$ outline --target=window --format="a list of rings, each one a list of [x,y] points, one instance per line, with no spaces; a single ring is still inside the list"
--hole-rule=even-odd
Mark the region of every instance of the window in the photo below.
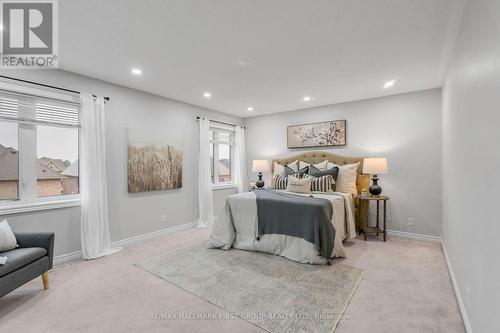
[[[18,142],[18,125],[14,123],[4,122],[0,122],[0,200],[15,200],[19,198],[19,170],[18,163],[19,165]]]
[[[73,101],[66,101],[42,97],[36,95],[17,93],[6,90],[0,90],[0,209],[14,205],[30,205],[66,199],[78,199],[79,187],[79,172],[78,168],[79,152],[79,104]],[[72,95],[68,100],[76,98]]]
[[[234,142],[234,128],[213,123],[210,129],[210,138],[211,144],[210,148],[211,170],[211,176],[214,187],[233,185],[233,170]]]

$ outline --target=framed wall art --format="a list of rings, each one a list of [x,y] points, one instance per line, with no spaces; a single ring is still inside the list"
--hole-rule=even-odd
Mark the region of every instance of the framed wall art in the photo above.
[[[177,189],[182,187],[182,145],[180,141],[175,138],[171,137],[164,131],[151,131],[151,129],[140,129],[130,128],[128,131],[128,192],[131,193]]]
[[[288,148],[305,148],[316,147],[339,146],[346,146],[346,120],[334,120],[323,122],[288,126],[287,131],[287,144]]]

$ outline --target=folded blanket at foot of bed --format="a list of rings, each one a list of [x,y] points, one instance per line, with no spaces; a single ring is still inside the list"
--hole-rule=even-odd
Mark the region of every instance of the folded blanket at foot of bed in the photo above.
[[[255,190],[256,198],[258,221],[257,237],[266,234],[279,234],[298,237],[314,244],[318,250],[321,256],[329,260],[333,250],[334,244],[335,231],[331,222],[333,210],[331,202],[325,199],[312,197],[299,196],[292,194],[267,190]]]

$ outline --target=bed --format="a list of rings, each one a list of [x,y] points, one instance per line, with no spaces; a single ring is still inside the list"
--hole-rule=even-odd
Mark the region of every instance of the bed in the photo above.
[[[343,241],[354,238],[356,234],[356,219],[359,219],[357,196],[348,193],[334,192],[314,192],[306,194],[292,193],[280,194],[283,190],[268,194],[278,198],[283,197],[290,202],[285,204],[307,205],[312,201],[316,200],[331,207],[330,223],[334,230],[333,249],[329,256],[322,255],[317,242],[315,243],[302,237],[295,237],[288,234],[266,234],[260,235],[258,229],[258,219],[259,213],[257,205],[259,198],[263,193],[257,190],[229,196],[226,201],[225,211],[216,218],[209,240],[209,246],[213,248],[221,248],[227,250],[232,248],[276,254],[301,263],[318,264],[324,264],[329,263],[330,258],[346,256]],[[357,170],[356,185],[358,193],[369,185],[369,177],[361,174],[363,158],[348,157],[325,152],[308,152],[283,159],[273,160],[272,164],[274,169],[274,162],[285,164],[298,160],[312,164],[316,164],[325,160],[340,165],[359,163]],[[289,221],[282,217],[276,223],[286,225]]]

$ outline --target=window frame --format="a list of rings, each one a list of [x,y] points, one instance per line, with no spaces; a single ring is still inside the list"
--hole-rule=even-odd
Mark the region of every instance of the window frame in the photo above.
[[[80,193],[76,194],[63,194],[59,195],[38,197],[37,176],[37,162],[38,158],[37,149],[37,136],[38,126],[57,126],[57,124],[49,124],[36,121],[36,104],[46,102],[51,100],[55,102],[69,102],[78,108],[78,113],[81,113],[81,107],[77,96],[57,94],[65,98],[55,98],[52,92],[35,88],[21,87],[16,85],[15,89],[2,89],[8,94],[11,90],[15,94],[20,95],[18,111],[18,120],[12,120],[0,119],[0,122],[12,122],[17,123],[18,129],[18,198],[9,200],[0,200],[0,216],[19,213],[61,208],[80,206]],[[81,132],[79,127],[74,127],[78,134],[78,161],[80,161],[81,154],[80,143],[80,136]],[[30,107],[21,107],[21,101],[23,97],[35,104]],[[0,89],[6,84],[2,82]]]
[[[236,187],[234,180],[234,162],[235,140],[234,142],[235,134],[235,128],[231,126],[218,123],[214,122],[210,122],[210,126],[209,130],[212,134],[210,141],[213,151],[213,174],[212,189],[216,190],[221,189],[232,188]],[[219,160],[219,144],[229,145],[230,151],[230,167],[231,165],[230,174],[231,180],[228,182],[219,182],[219,164],[215,162]],[[229,141],[223,141],[218,139],[218,133],[224,133],[229,135]]]

